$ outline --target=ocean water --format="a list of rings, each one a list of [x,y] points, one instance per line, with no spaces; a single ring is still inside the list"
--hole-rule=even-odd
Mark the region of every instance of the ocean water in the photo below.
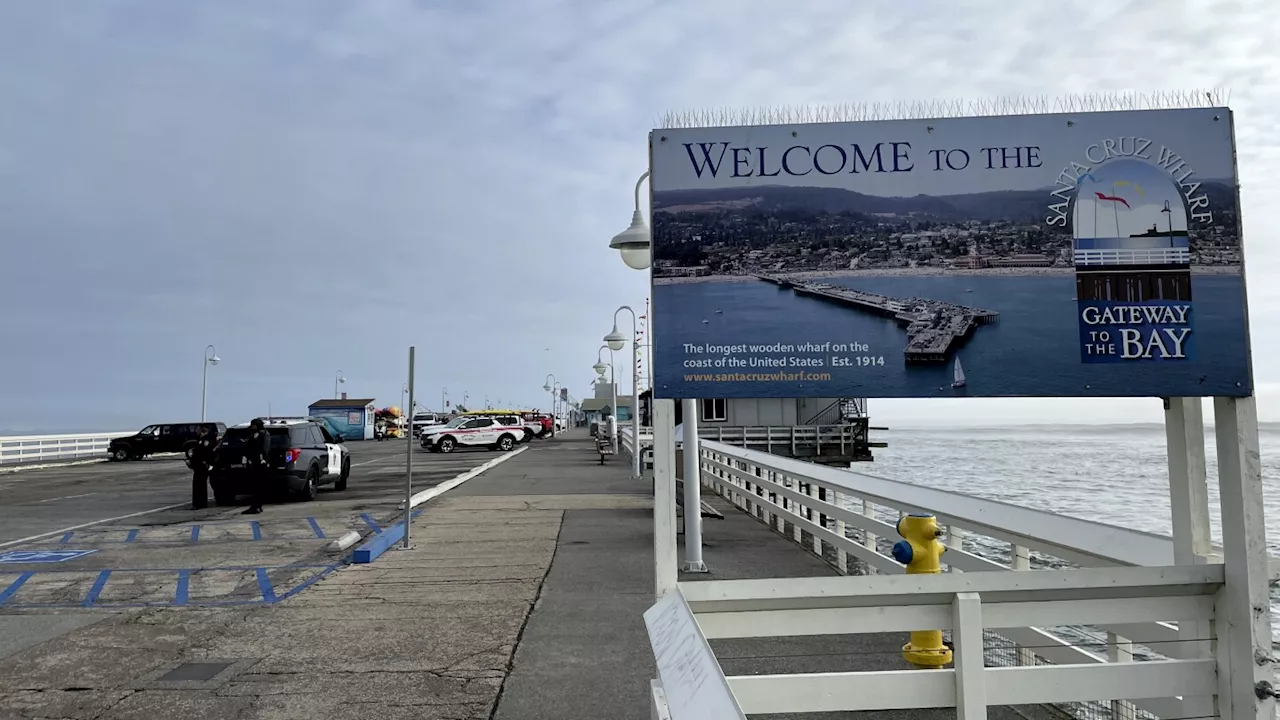
[[[999,311],[999,322],[977,328],[957,351],[966,373],[967,387],[952,390],[950,363],[906,366],[902,354],[907,341],[905,329],[892,319],[793,292],[762,281],[680,283],[654,286],[655,375],[659,391],[669,397],[791,397],[811,394],[830,397],[1143,396],[1243,395],[1248,388],[1243,313],[1243,278],[1237,275],[1193,275],[1193,327],[1191,356],[1187,361],[1083,363],[1073,276],[939,276],[834,278],[822,282],[898,297],[922,297]],[[687,369],[684,343],[726,345],[778,342],[796,344],[829,342],[866,344],[867,352],[854,354],[885,358],[884,365],[803,370],[832,372],[831,381],[803,383],[780,381],[740,383],[684,381],[686,373],[727,372],[733,368]],[[776,369],[745,369],[740,372],[771,373]]]
[[[856,465],[854,469],[875,475],[1147,532],[1172,534],[1164,428],[1159,425],[1060,425],[965,429],[894,429],[872,433],[875,439],[888,441],[889,447],[875,450],[875,463]],[[1259,433],[1268,545],[1272,554],[1280,557],[1280,426],[1265,424]],[[1206,436],[1208,486],[1213,539],[1220,543],[1222,533],[1214,439],[1211,429]],[[1273,588],[1273,640],[1280,643],[1280,594]],[[996,554],[994,545],[972,548],[980,554]]]

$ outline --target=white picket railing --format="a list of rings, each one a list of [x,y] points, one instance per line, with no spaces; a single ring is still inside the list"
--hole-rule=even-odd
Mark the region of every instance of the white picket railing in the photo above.
[[[834,548],[837,568],[846,571],[849,555],[865,564],[870,574],[902,574],[905,568],[888,554],[896,534],[896,520],[907,513],[933,514],[946,529],[944,567],[952,572],[1030,570],[1033,562],[1054,572],[1072,566],[1101,568],[1174,565],[1173,541],[1166,537],[924,487],[708,441],[702,441],[702,483],[755,518],[801,543],[803,531],[815,555]],[[1072,613],[1043,614],[1008,615],[1030,619],[1025,623],[985,624],[1016,646],[1014,665],[1037,666],[1036,656],[1055,665],[1087,665],[1130,660],[1137,645],[1141,657],[1199,661],[1209,656],[1208,630],[1201,616],[1172,617],[1157,613],[1082,613],[1072,604]],[[1132,702],[1137,709],[1160,718],[1186,718],[1181,699],[1153,694]],[[1126,701],[1117,701],[1112,717],[1138,717]],[[1082,637],[1064,637],[1060,625],[1085,629]],[[1093,650],[1080,647],[1083,638],[1097,645]],[[1177,621],[1193,621],[1181,634]],[[906,620],[902,628],[922,627]]]
[[[781,586],[775,579],[680,582],[670,602],[685,606],[697,623],[673,623],[649,630],[661,679],[652,691],[651,712],[656,718],[668,710],[669,680],[683,681],[681,669],[697,664],[709,681],[678,699],[683,708],[732,700],[744,715],[890,710],[955,707],[960,718],[986,718],[988,707],[1089,701],[1159,705],[1163,711],[1179,712],[1183,700],[1212,703],[1219,690],[1218,661],[1209,651],[1189,657],[1114,664],[1080,663],[989,668],[984,661],[984,633],[1028,625],[1125,624],[1156,618],[1214,626],[1215,596],[1224,583],[1223,565],[1139,568],[1092,568],[1013,573],[979,573],[867,577],[854,584],[843,578],[790,578]],[[697,656],[708,640],[897,632],[905,633],[924,628],[950,630],[954,646],[954,667],[942,669],[725,676],[715,660]],[[684,652],[662,651],[672,646],[684,648]]]
[[[132,435],[134,432],[110,432],[51,435],[12,436],[0,436],[0,466],[20,464],[106,458],[108,445],[112,439]]]

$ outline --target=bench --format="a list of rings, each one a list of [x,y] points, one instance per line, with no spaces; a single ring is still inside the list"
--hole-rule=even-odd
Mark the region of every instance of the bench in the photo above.
[[[702,518],[724,519],[724,515],[717,510],[703,499],[700,503],[700,514]],[[676,499],[678,511],[684,511],[684,483],[682,479],[676,478]]]
[[[613,448],[611,441],[607,438],[603,437],[597,437],[596,442],[596,449],[599,454],[600,460],[600,465],[603,465],[607,457],[615,454]]]

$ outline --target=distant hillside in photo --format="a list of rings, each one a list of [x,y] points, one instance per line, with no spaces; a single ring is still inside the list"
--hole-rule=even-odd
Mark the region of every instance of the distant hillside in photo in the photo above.
[[[768,185],[736,188],[673,190],[654,192],[654,212],[679,213],[753,209],[763,212],[782,210],[799,210],[820,213],[891,214],[905,216],[913,214],[943,220],[1007,221],[1040,223],[1048,212],[1047,207],[1053,200],[1050,188],[1013,191],[998,191],[940,196],[883,197],[837,188]],[[1209,196],[1211,208],[1234,208],[1235,194],[1230,181],[1206,180],[1199,190]]]

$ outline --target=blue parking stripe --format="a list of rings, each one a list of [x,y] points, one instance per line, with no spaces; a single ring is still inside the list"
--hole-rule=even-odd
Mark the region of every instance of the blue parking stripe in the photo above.
[[[361,516],[362,520],[376,533],[381,533],[382,529],[374,519],[367,513],[362,513]]]
[[[317,538],[321,539],[325,539],[326,535],[318,523],[315,517],[309,517],[307,519]]]
[[[177,606],[184,606],[188,603],[189,595],[190,570],[184,569],[178,571],[178,576],[176,589],[173,604]]]
[[[111,574],[112,570],[102,570],[99,574],[82,603],[83,607],[90,607],[95,603],[102,592]]]
[[[262,540],[262,531],[259,521],[250,521],[253,540],[258,541]]]
[[[256,568],[256,576],[264,603],[274,603],[276,600],[274,589],[268,575],[266,568]]]
[[[126,543],[131,543],[135,541],[139,533],[139,528],[134,528],[129,530],[124,541]]]
[[[32,572],[25,572],[20,575],[0,593],[0,606],[2,606],[35,574]]]
[[[65,544],[71,541],[71,540],[74,535],[74,531],[68,531],[62,536],[60,540],[60,544]]]
[[[201,529],[201,525],[195,525],[191,527],[190,538],[190,542],[198,542]]]

